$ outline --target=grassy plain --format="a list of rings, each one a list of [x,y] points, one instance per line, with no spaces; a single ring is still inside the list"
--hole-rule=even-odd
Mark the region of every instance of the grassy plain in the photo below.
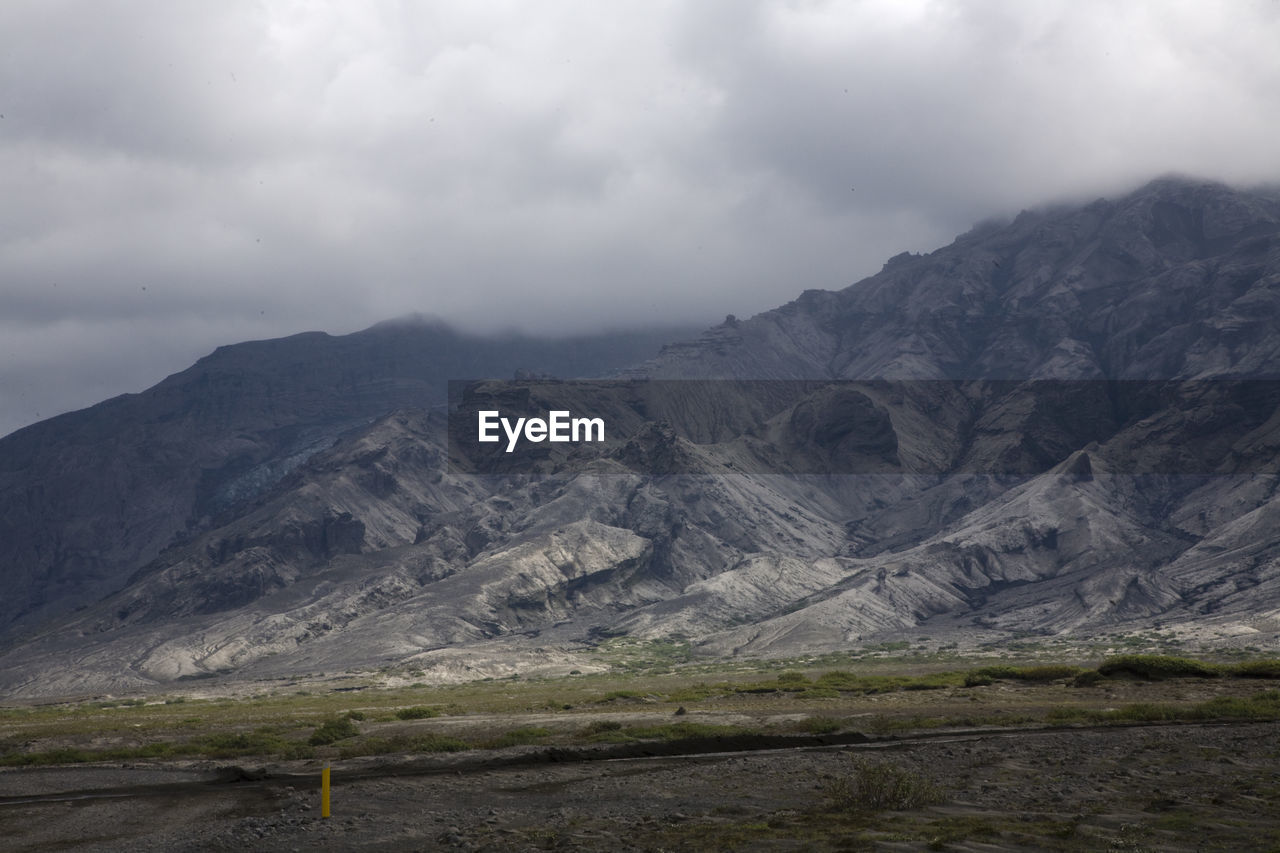
[[[1166,654],[1113,654],[1095,662],[1045,662],[1034,649],[1006,652],[1003,658],[974,658],[947,651],[911,654],[893,643],[867,651],[777,661],[697,662],[682,643],[621,641],[604,644],[596,654],[610,665],[607,672],[558,678],[485,680],[455,685],[383,689],[349,676],[236,696],[196,696],[179,693],[0,708],[0,767],[112,761],[257,759],[278,761],[491,749],[536,744],[562,746],[756,735],[823,734],[856,731],[873,735],[947,728],[1223,719],[1280,720],[1280,691],[1266,686],[1280,677],[1280,659],[1258,658],[1213,661]]]

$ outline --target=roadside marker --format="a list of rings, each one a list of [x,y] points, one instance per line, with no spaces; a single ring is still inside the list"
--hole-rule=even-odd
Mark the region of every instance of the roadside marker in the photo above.
[[[330,818],[330,762],[326,760],[323,767],[322,772],[321,811],[321,818]]]

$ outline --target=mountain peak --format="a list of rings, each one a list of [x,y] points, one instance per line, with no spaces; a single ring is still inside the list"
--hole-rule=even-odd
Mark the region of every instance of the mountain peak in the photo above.
[[[946,246],[924,255],[898,254],[877,274],[824,298],[812,294],[741,323],[734,341],[712,331],[697,345],[670,350],[650,368],[656,376],[898,378],[1173,378],[1195,376],[1270,376],[1280,373],[1279,293],[1269,285],[1280,268],[1272,248],[1280,237],[1280,203],[1271,194],[1240,190],[1209,181],[1167,175],[1116,199],[1027,210],[1010,222],[986,222]]]

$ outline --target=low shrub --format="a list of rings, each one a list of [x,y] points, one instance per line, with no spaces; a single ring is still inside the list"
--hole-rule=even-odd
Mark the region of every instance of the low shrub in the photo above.
[[[1247,678],[1280,679],[1280,659],[1261,660],[1249,661],[1236,664],[1228,668],[1228,673],[1233,676]]]
[[[927,777],[891,764],[871,761],[854,757],[854,769],[848,776],[840,777],[828,784],[824,792],[830,806],[837,811],[865,812],[910,809],[941,803],[946,798],[943,789]]]
[[[411,737],[373,737],[343,746],[340,754],[342,758],[349,758],[370,755],[380,755],[392,753],[428,753],[464,751],[474,748],[471,744],[458,739],[436,734],[428,734]]]
[[[816,683],[819,687],[838,690],[843,689],[856,689],[862,685],[862,679],[852,672],[841,670],[834,670],[823,673],[816,679]]]
[[[338,741],[357,736],[359,731],[354,722],[346,717],[339,717],[324,721],[313,733],[308,740],[309,744],[313,746],[329,745]]]
[[[994,665],[971,670],[964,675],[964,686],[969,687],[988,685],[997,680],[1017,680],[1042,683],[1075,677],[1087,671],[1079,667],[1067,665],[1047,665],[1023,667],[1017,667],[1009,665]]]
[[[1133,703],[1121,707],[1113,711],[1104,712],[1104,718],[1108,720],[1141,722],[1154,721],[1165,721],[1183,719],[1194,715],[1194,708],[1180,708],[1171,705],[1152,703]]]
[[[83,763],[98,760],[99,756],[80,749],[68,748],[61,748],[42,752],[28,753],[13,753],[5,755],[0,761],[0,766],[32,766],[56,764]]]
[[[1208,718],[1236,718],[1275,719],[1280,717],[1280,690],[1269,690],[1247,697],[1235,697],[1225,696],[1212,698],[1196,706],[1196,710]]]
[[[851,692],[866,694],[876,694],[902,691],[939,689],[959,685],[964,682],[961,673],[945,672],[913,676],[859,675],[847,671],[835,670],[821,674],[804,695],[812,695],[812,690]]]
[[[439,734],[429,734],[411,738],[409,742],[409,751],[423,753],[454,752],[472,749],[472,745],[459,739]]]
[[[1122,655],[1106,659],[1097,669],[1100,674],[1106,676],[1129,676],[1152,680],[1158,680],[1167,678],[1190,677],[1213,678],[1221,675],[1221,669],[1215,665],[1187,658],[1155,655]]]
[[[614,720],[594,720],[582,729],[583,734],[598,734],[604,732],[618,731],[622,728],[622,724],[618,721]]]
[[[615,690],[605,694],[596,702],[603,703],[621,700],[638,700],[644,697],[640,692],[626,690]]]
[[[801,731],[813,734],[828,734],[838,731],[844,727],[844,723],[841,719],[828,716],[811,716],[799,721],[796,727]]]
[[[408,720],[432,718],[440,715],[440,711],[436,708],[425,706],[415,706],[398,709],[395,713],[396,718],[402,720]]]
[[[665,696],[668,702],[677,703],[695,703],[706,699],[723,691],[704,684],[695,685],[674,690]]]
[[[1071,686],[1079,688],[1094,686],[1101,682],[1105,678],[1102,674],[1095,670],[1085,670],[1078,675],[1071,681]]]
[[[1269,690],[1247,697],[1221,696],[1192,705],[1181,705],[1146,703],[1137,703],[1123,706],[1113,711],[1100,712],[1101,719],[1111,721],[1154,721],[1228,719],[1232,718],[1249,719],[1280,719],[1280,690]]]
[[[204,755],[215,758],[228,758],[252,755],[268,755],[277,754],[290,747],[291,743],[278,736],[280,735],[266,726],[250,732],[226,732],[207,735],[196,742],[200,750]]]

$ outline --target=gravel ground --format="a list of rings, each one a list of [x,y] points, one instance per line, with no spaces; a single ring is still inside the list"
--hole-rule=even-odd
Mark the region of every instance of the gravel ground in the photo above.
[[[199,770],[145,767],[12,769],[0,775],[0,795],[11,797],[63,790],[128,795],[0,805],[0,849],[20,851],[425,850],[917,850],[1280,850],[1280,723],[1251,723],[992,733],[853,747],[602,761],[569,761],[488,767],[464,755],[436,756],[374,769],[368,761],[334,764],[333,817],[320,819],[317,767],[294,764],[295,777],[211,783]],[[850,778],[857,761],[884,762],[936,783],[944,793],[935,806],[873,813],[836,806],[829,797],[840,780]]]

